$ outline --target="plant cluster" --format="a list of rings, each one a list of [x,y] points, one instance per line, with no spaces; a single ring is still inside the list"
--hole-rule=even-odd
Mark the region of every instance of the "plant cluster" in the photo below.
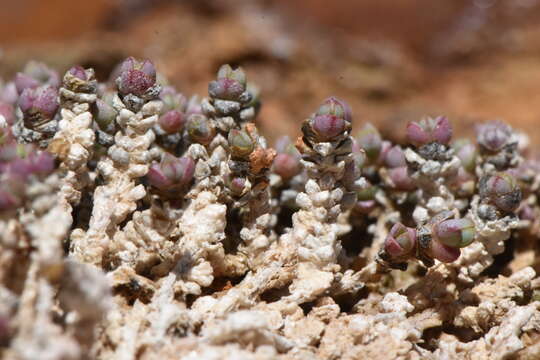
[[[62,77],[42,63],[32,62],[10,82],[0,85],[0,292],[0,341],[6,354],[18,359],[139,358],[173,350],[177,346],[200,350],[199,345],[175,342],[190,335],[219,352],[219,346],[247,359],[250,351],[260,352],[260,358],[315,356],[329,358],[322,330],[313,336],[310,326],[342,326],[343,316],[362,316],[374,326],[402,322],[407,336],[391,346],[422,343],[421,336],[411,336],[431,326],[407,320],[412,310],[425,311],[438,305],[412,301],[440,278],[456,287],[456,302],[468,303],[461,291],[474,289],[512,234],[538,235],[539,162],[528,155],[527,138],[499,120],[479,125],[476,141],[453,139],[451,122],[444,116],[414,119],[406,126],[407,144],[387,142],[373,125],[355,119],[346,101],[330,96],[302,124],[299,139],[280,138],[272,149],[255,124],[261,105],[258,91],[242,69],[223,65],[208,86],[208,98],[186,97],[159,77],[151,61],[129,58],[117,67],[110,82],[97,82],[93,70],[75,66]],[[363,308],[360,289],[370,289],[370,300],[381,300],[381,313],[396,305],[396,318],[387,323]],[[335,315],[292,315],[307,303],[317,309],[338,309]],[[401,284],[392,269],[405,271],[409,279],[408,299],[395,292]],[[480,333],[475,315],[465,324],[463,318],[439,315],[440,323],[457,322]],[[336,304],[345,296],[358,299],[352,310],[344,315]],[[273,327],[260,319],[259,311],[271,314],[285,325]],[[411,347],[404,350],[420,357],[445,355]],[[350,320],[352,332],[364,334],[360,320]],[[309,335],[300,336],[294,322],[305,323]],[[536,305],[524,305],[522,310],[537,313]],[[356,341],[354,346],[371,346],[367,339]],[[397,286],[385,285],[384,279],[395,279]],[[447,346],[446,355],[460,350]],[[226,348],[237,337],[235,349]],[[428,271],[424,280],[416,273]]]

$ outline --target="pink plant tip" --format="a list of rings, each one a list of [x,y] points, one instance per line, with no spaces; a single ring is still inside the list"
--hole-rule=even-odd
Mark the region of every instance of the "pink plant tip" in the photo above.
[[[423,119],[419,122],[409,122],[406,129],[408,141],[417,147],[419,147],[434,142],[446,145],[450,142],[452,135],[452,127],[447,117],[443,116],[441,116],[434,118],[429,118]]]

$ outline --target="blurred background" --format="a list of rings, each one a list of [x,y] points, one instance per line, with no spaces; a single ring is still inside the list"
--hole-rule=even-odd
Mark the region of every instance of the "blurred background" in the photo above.
[[[428,114],[445,114],[451,117],[458,134],[472,133],[475,123],[485,120],[501,119],[528,132],[534,142],[540,142],[540,1],[536,0],[170,0],[100,0],[84,1],[62,0],[0,0],[0,75],[8,79],[30,59],[37,59],[63,71],[73,64],[95,67],[99,79],[105,80],[115,65],[129,55],[151,58],[160,70],[182,93],[206,95],[207,84],[221,63],[243,65],[249,78],[260,86],[264,103],[260,119],[263,132],[273,139],[280,134],[298,135],[300,122],[313,111],[324,98],[330,95],[342,97],[352,105],[356,127],[368,121],[376,124],[387,138],[400,141],[406,122]]]

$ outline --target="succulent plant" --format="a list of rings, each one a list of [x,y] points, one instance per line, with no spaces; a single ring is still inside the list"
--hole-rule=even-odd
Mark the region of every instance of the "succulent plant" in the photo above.
[[[120,94],[125,95],[131,94],[140,97],[147,95],[156,85],[156,70],[153,64],[148,60],[139,61],[132,57],[129,57],[121,64],[118,78],[115,80]]]
[[[479,180],[479,195],[484,202],[494,205],[501,211],[505,213],[510,213],[516,210],[521,202],[522,194],[515,178],[508,173],[501,172],[490,175],[486,175]]]
[[[511,139],[512,133],[511,127],[504,123],[500,121],[494,121],[483,124],[477,126],[477,141],[481,148],[487,151],[492,152],[497,152],[503,149],[504,145],[505,147]]]
[[[193,178],[195,167],[194,161],[188,157],[184,157],[178,158],[168,153],[165,153],[162,158],[160,163],[151,166],[147,175],[147,178],[149,185],[159,190],[171,193],[175,191],[179,191],[189,185]]]
[[[182,130],[185,124],[185,115],[177,110],[170,110],[164,114],[159,117],[158,122],[159,126],[168,134],[178,133]]]
[[[8,304],[0,304],[0,341],[8,354],[19,358],[79,358],[97,349],[110,358],[133,358],[148,351],[186,356],[186,351],[204,357],[203,347],[211,343],[213,356],[225,348],[230,358],[249,358],[254,349],[267,357],[293,357],[300,345],[304,358],[325,357],[336,333],[345,332],[356,352],[347,356],[345,347],[330,347],[331,357],[369,357],[381,343],[400,348],[381,357],[469,357],[474,350],[486,351],[486,340],[469,338],[488,334],[491,349],[507,349],[508,333],[512,344],[528,343],[538,306],[533,300],[538,282],[534,270],[540,232],[539,162],[520,135],[500,121],[478,126],[477,144],[461,139],[451,143],[452,131],[449,120],[444,116],[410,122],[403,130],[409,144],[389,142],[373,125],[359,121],[356,137],[352,136],[352,112],[345,101],[329,96],[302,124],[300,138],[280,138],[272,150],[253,122],[261,105],[259,91],[247,81],[245,71],[224,64],[208,87],[209,98],[187,97],[167,85],[149,60],[126,59],[107,83],[97,83],[93,70],[74,65],[64,75],[61,88],[56,73],[39,63],[30,64],[14,81],[0,83],[0,294]],[[491,277],[510,237],[514,245],[502,257],[515,256],[505,269],[512,277]],[[421,333],[434,325],[438,341],[447,345],[438,353],[419,345],[435,333]],[[260,313],[268,311],[279,326],[268,326]],[[110,322],[111,304],[123,305]],[[185,351],[177,335],[175,331],[190,342]],[[309,345],[298,324],[307,325]],[[122,346],[123,333],[131,336],[129,346]],[[38,348],[20,356],[25,344]],[[404,270],[413,263],[411,270],[401,275],[391,269]],[[241,346],[228,346],[236,338],[242,338]],[[41,355],[48,343],[54,354]],[[378,341],[355,341],[374,335]]]
[[[428,117],[418,122],[409,122],[407,126],[407,138],[409,142],[418,147],[435,142],[446,145],[450,142],[452,135],[452,128],[447,117],[443,116],[440,116],[435,118]]]
[[[21,94],[24,90],[29,88],[31,89],[46,85],[56,88],[60,87],[60,78],[58,73],[45,65],[45,64],[34,61],[30,61],[25,67],[23,71],[16,74],[14,83],[18,93]]]
[[[19,98],[18,104],[24,116],[28,121],[24,123],[32,124],[33,123],[40,124],[52,119],[55,115],[59,106],[58,97],[58,92],[56,88],[46,85],[48,86],[42,86],[35,88],[26,88],[21,94]]]
[[[200,143],[204,145],[208,145],[211,142],[215,135],[216,131],[213,125],[209,119],[205,116],[201,114],[193,114],[188,118],[187,125],[187,131],[189,135],[193,142]]]

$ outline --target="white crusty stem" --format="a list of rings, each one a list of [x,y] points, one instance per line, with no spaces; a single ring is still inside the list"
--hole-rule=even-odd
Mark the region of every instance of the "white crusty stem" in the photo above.
[[[63,85],[60,89],[60,109],[61,118],[58,124],[58,129],[49,145],[48,150],[60,160],[60,168],[63,172],[62,186],[60,191],[61,197],[66,204],[67,211],[71,211],[71,205],[75,205],[80,202],[82,190],[93,182],[87,166],[88,161],[92,157],[95,138],[95,134],[92,128],[93,117],[89,109],[96,100],[97,83],[94,76],[94,70],[76,67],[64,74]],[[78,72],[78,76],[73,73]]]
[[[108,285],[103,283],[101,271],[96,269],[84,269],[83,265],[65,261],[63,254],[63,243],[67,237],[71,224],[71,216],[64,211],[63,200],[58,190],[62,180],[54,173],[42,182],[31,182],[27,188],[27,210],[20,215],[21,226],[28,235],[32,251],[29,256],[29,264],[14,324],[17,330],[13,342],[12,348],[15,358],[26,359],[42,358],[47,359],[87,359],[87,353],[94,346],[96,327],[107,309],[108,295]],[[56,312],[68,314],[66,328],[61,327],[55,319],[55,302],[60,299]]]
[[[302,130],[304,135],[297,145],[302,156],[302,163],[307,172],[309,179],[305,186],[305,192],[299,193],[296,200],[300,210],[293,215],[293,228],[290,232],[282,236],[281,241],[297,244],[298,250],[298,277],[290,287],[290,298],[295,301],[309,301],[321,294],[331,286],[340,267],[337,262],[341,247],[338,237],[342,232],[343,227],[338,222],[338,215],[348,210],[356,201],[356,194],[350,191],[357,179],[352,151],[352,139],[350,135],[350,115],[341,101],[330,97],[321,107],[317,113],[305,121]]]
[[[174,270],[178,277],[177,287],[185,294],[200,294],[202,288],[210,285],[217,273],[226,274],[228,266],[223,245],[225,238],[226,217],[227,207],[222,202],[224,183],[222,173],[227,158],[227,154],[225,149],[226,139],[220,135],[212,139],[210,143],[205,146],[197,143],[190,145],[187,153],[196,163],[194,178],[195,182],[191,190],[187,195],[188,203],[181,217],[177,222],[177,232],[180,237],[178,244],[179,257]]]
[[[120,130],[114,136],[115,143],[108,150],[108,155],[100,160],[97,166],[97,170],[104,180],[105,184],[96,188],[93,197],[93,208],[88,230],[84,233],[81,229],[75,230],[72,234],[72,242],[71,251],[73,256],[80,261],[96,264],[100,264],[103,259],[104,252],[110,244],[117,227],[131,213],[136,209],[137,201],[141,199],[147,194],[143,185],[138,183],[138,179],[147,174],[151,161],[151,155],[149,149],[155,138],[152,128],[156,123],[162,104],[160,100],[145,101],[138,112],[133,111],[116,95],[113,104],[118,113],[116,120]]]
[[[227,161],[229,181],[236,177],[245,179],[244,189],[241,196],[233,197],[233,207],[238,208],[242,217],[242,228],[240,232],[241,242],[238,247],[239,251],[247,256],[250,269],[255,269],[262,263],[264,253],[277,238],[272,229],[277,221],[275,214],[271,213],[270,203],[269,170],[276,154],[274,149],[267,149],[266,140],[258,134],[255,124],[247,123],[244,127],[244,133],[252,139],[253,151],[242,157],[234,157],[235,135],[230,139],[233,143],[229,145],[231,155]],[[244,170],[248,173],[243,174]]]

